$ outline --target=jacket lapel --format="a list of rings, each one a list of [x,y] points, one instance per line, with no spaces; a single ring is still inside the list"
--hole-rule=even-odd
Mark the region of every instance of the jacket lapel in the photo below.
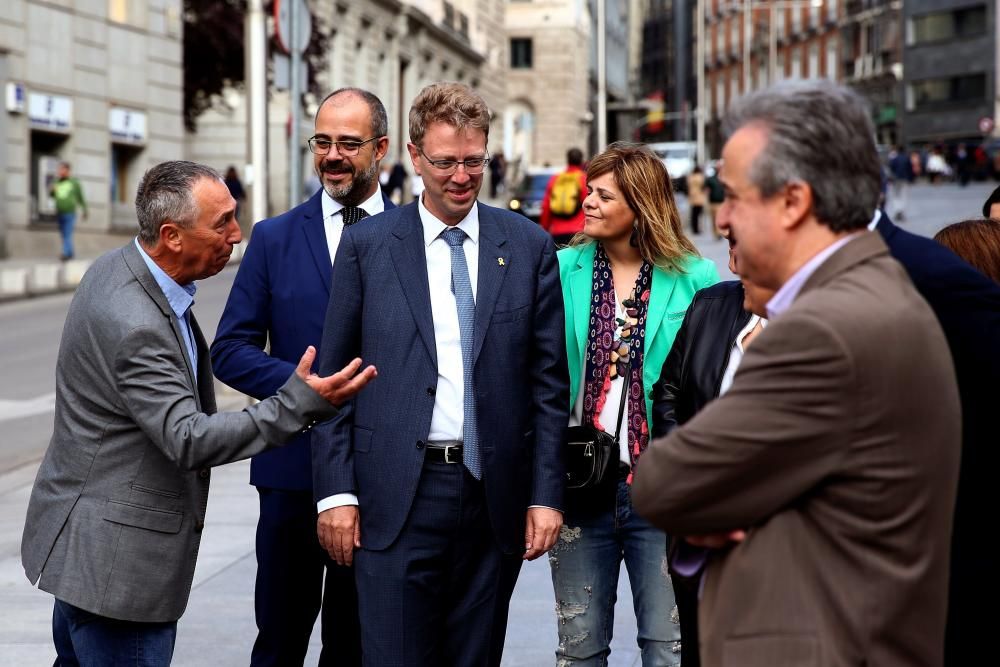
[[[412,203],[407,209],[392,230],[392,238],[389,244],[393,262],[393,267],[401,286],[421,338],[433,362],[437,364],[435,342],[424,241],[417,205]]]
[[[571,318],[571,330],[566,333],[571,336],[576,348],[568,361],[570,372],[572,401],[574,406],[580,380],[584,372],[585,352],[589,330],[590,307],[593,285],[593,265],[596,252],[596,242],[579,247],[575,265],[568,271],[567,280],[570,301],[567,310]]]
[[[207,414],[213,414],[217,411],[214,389],[214,381],[211,367],[209,350],[202,331],[192,311],[190,311],[190,322],[194,340],[198,354],[197,395],[200,410]]]
[[[473,361],[478,359],[507,270],[510,260],[509,249],[505,247],[507,238],[503,230],[486,207],[479,206],[480,234],[478,260],[478,276],[475,315]]]
[[[652,277],[646,321],[646,329],[644,339],[644,355],[651,349],[661,325],[666,315],[669,301],[677,281],[676,275],[667,272],[655,266],[652,270]]]
[[[303,207],[302,216],[300,220],[301,228],[305,236],[309,250],[328,296],[332,274],[332,260],[330,256],[323,218],[321,199],[323,191],[321,188]]]

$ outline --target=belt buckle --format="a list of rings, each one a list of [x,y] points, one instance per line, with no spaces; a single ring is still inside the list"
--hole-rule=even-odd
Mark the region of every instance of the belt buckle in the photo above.
[[[444,463],[449,464],[459,463],[461,461],[455,461],[451,460],[451,451],[458,449],[458,446],[454,445],[448,445],[444,447]]]

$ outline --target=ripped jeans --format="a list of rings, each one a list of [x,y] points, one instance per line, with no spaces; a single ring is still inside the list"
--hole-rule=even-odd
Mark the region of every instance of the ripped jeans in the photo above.
[[[675,667],[680,665],[681,636],[673,588],[667,570],[666,558],[667,536],[633,511],[629,487],[622,478],[614,490],[608,489],[596,503],[589,500],[579,507],[569,498],[559,539],[548,555],[555,592],[559,642],[556,652],[558,667],[579,666],[606,667],[610,653],[618,579],[622,560],[624,560],[631,585],[643,667]]]

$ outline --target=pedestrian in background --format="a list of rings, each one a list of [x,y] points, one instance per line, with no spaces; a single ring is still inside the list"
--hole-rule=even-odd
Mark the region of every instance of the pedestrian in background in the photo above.
[[[644,146],[618,142],[590,161],[587,173],[588,194],[583,203],[585,226],[573,245],[558,252],[566,322],[566,341],[570,378],[570,425],[585,424],[620,436],[607,479],[597,489],[567,492],[564,526],[549,559],[557,604],[559,644],[556,653],[559,665],[605,665],[609,654],[619,570],[624,559],[632,588],[643,666],[680,665],[681,637],[673,587],[664,565],[668,537],[632,511],[631,474],[648,444],[651,418],[651,391],[694,293],[719,280],[713,261],[702,258],[684,232],[667,171],[658,157]]]
[[[721,234],[716,223],[718,212],[725,199],[725,190],[719,178],[718,173],[721,166],[721,161],[718,161],[713,169],[711,167],[705,182],[708,193],[708,204],[712,222],[712,231],[714,239],[718,240],[722,238]]]
[[[550,233],[558,247],[566,245],[584,227],[584,215],[582,203],[587,194],[586,173],[583,168],[584,158],[582,151],[577,148],[572,148],[567,151],[567,166],[563,171],[552,176],[549,180],[542,201],[542,208],[539,220],[541,227]]]
[[[503,193],[505,185],[506,167],[506,161],[503,152],[499,151],[496,155],[492,156],[489,164],[490,178],[490,193],[491,199],[495,199],[499,195]]]
[[[948,225],[935,234],[934,240],[948,248],[983,274],[1000,284],[1000,219],[971,219]]]
[[[891,216],[895,219],[901,221],[905,219],[905,212],[907,204],[909,189],[915,178],[912,161],[902,146],[897,145],[889,156],[890,189],[888,207]]]
[[[308,140],[316,174],[323,184],[309,200],[283,214],[258,223],[241,262],[212,345],[213,371],[222,382],[259,400],[275,394],[303,346],[312,345],[322,354],[321,340],[332,275],[332,263],[345,228],[394,207],[378,182],[379,166],[389,149],[387,114],[380,100],[368,91],[348,87],[330,93],[319,106],[314,123],[314,135]],[[361,660],[357,600],[353,569],[335,565],[317,538],[317,514],[326,508],[315,504],[311,459],[311,433],[301,433],[286,447],[259,454],[251,462],[250,483],[256,487],[259,499],[256,551],[255,614],[258,631],[249,662],[255,667],[302,664],[317,615],[321,615],[320,667],[359,665]]]
[[[280,445],[317,422],[328,419],[375,374],[372,367],[355,376],[361,360],[324,379],[310,372],[316,350],[308,346],[296,364],[289,364],[275,396],[237,412],[217,414],[207,347],[192,310],[195,282],[220,272],[241,237],[233,200],[218,172],[192,162],[166,162],[147,171],[139,185],[136,202],[139,231],[137,239],[95,261],[77,288],[69,308],[57,362],[54,432],[31,492],[20,550],[28,579],[55,597],[52,626],[58,665],[135,665],[165,667],[171,663],[178,620],[187,605],[207,509],[211,467],[239,460]]]
[[[66,261],[74,258],[74,231],[78,209],[82,209],[83,218],[87,220],[88,212],[81,184],[77,179],[71,176],[71,167],[69,163],[64,161],[59,163],[57,170],[57,178],[50,188],[50,194],[55,200],[58,224],[62,242],[61,260]]]
[[[236,215],[238,222],[241,218],[242,208],[246,198],[245,191],[235,166],[230,165],[225,172],[224,181],[231,195],[236,202]]]
[[[693,235],[700,235],[700,217],[707,202],[707,194],[705,184],[705,177],[700,166],[696,164],[690,173],[686,176],[687,194],[690,211],[690,223]]]

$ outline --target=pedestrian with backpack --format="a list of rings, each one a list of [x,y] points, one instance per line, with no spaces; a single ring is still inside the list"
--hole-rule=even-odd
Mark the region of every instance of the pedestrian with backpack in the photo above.
[[[557,246],[565,246],[579,232],[583,230],[584,218],[582,203],[586,196],[586,174],[583,168],[583,152],[577,148],[572,148],[567,151],[567,169],[552,176],[548,184],[542,202],[540,225],[552,235]]]

